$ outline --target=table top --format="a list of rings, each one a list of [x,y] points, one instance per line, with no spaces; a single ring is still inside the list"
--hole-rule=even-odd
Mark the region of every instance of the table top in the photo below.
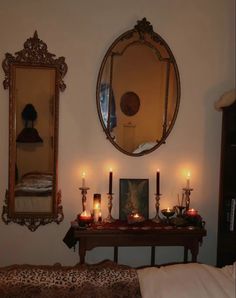
[[[80,227],[76,221],[71,223],[72,227],[75,229],[75,233],[80,235],[87,234],[105,234],[109,232],[119,234],[127,234],[125,233],[132,234],[134,233],[139,234],[146,234],[155,232],[159,234],[189,234],[193,235],[194,234],[198,234],[202,236],[206,236],[206,231],[204,228],[196,226],[180,226],[168,225],[164,223],[156,223],[151,220],[145,220],[144,222],[132,224],[128,224],[127,221],[116,220],[115,222],[109,223],[96,223],[98,224],[93,223],[86,227]]]

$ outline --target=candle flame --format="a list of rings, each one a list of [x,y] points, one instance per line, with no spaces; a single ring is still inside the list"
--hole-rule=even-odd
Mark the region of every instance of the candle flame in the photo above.
[[[170,212],[171,211],[169,207],[167,207],[167,212]]]
[[[100,205],[101,204],[97,203],[94,205],[94,209],[100,209]]]
[[[91,217],[91,213],[86,211],[87,210],[83,211],[80,215],[80,216],[85,217]]]
[[[187,173],[187,179],[189,179],[191,175],[189,171]]]
[[[137,214],[136,212],[134,215],[135,218],[138,218],[139,216],[138,212]]]
[[[82,178],[85,178],[86,174],[84,171],[82,174]]]

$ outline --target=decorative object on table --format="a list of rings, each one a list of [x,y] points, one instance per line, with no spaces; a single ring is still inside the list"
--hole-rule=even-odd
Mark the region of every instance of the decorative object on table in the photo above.
[[[186,211],[186,215],[190,217],[196,217],[198,215],[198,211],[192,208]]]
[[[145,220],[144,216],[136,212],[133,212],[127,216],[127,220],[128,224],[133,224],[140,223],[144,221],[145,221]]]
[[[113,198],[112,188],[113,178],[113,174],[112,169],[110,169],[109,176],[109,191],[107,195],[108,195],[108,215],[104,220],[104,222],[111,223],[115,221],[116,220],[112,217],[111,212],[113,206],[112,202]]]
[[[186,220],[188,225],[196,226],[200,227],[204,227],[205,225],[205,221],[203,221],[201,216],[198,213],[198,211],[192,208],[190,209],[185,212],[185,216],[184,217]]]
[[[82,198],[82,211],[84,212],[86,209],[86,196],[87,192],[89,189],[89,187],[86,187],[85,178],[85,174],[83,171],[82,178],[82,187],[78,188],[81,190]]]
[[[177,217],[183,217],[183,210],[187,207],[184,206],[178,205],[174,207],[175,211],[176,211]]]
[[[77,216],[77,219],[79,227],[87,227],[91,225],[93,221],[93,217],[92,217],[91,213],[85,210],[86,211],[84,211],[80,214]]]
[[[178,201],[178,206],[177,204],[174,208],[176,212],[178,218],[179,217],[183,217],[183,211],[186,207],[183,205],[184,201],[184,197],[185,197],[184,193],[182,193],[182,198],[180,202],[179,195],[179,194],[177,195]]]
[[[101,216],[102,218],[101,211],[101,194],[94,194],[93,201],[93,214],[94,222],[101,222]]]
[[[160,195],[161,197],[160,190],[160,172],[161,171],[157,170],[156,175],[156,191],[155,198],[156,204],[155,202],[156,213],[155,217],[152,219],[154,222],[159,223],[162,221],[161,217],[159,215],[160,203]]]
[[[161,210],[162,214],[166,217],[166,223],[169,224],[170,224],[170,218],[175,215],[175,211],[174,209],[170,209],[169,207],[166,209]]]
[[[149,180],[147,179],[120,179],[119,208],[119,216],[120,220],[127,220],[128,215],[133,213],[134,212],[143,215],[145,219],[148,219],[148,203],[149,199],[148,190]]]
[[[190,199],[191,191],[193,191],[193,188],[190,188],[190,172],[188,172],[186,182],[186,187],[184,188],[183,189],[185,200],[186,207],[186,211],[189,210],[190,204]]]

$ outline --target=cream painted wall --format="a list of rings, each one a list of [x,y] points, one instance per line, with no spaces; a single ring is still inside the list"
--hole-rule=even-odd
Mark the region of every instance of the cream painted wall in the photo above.
[[[23,227],[13,224],[6,225],[0,221],[0,265],[7,265],[15,263],[50,264],[57,262],[64,264],[75,264],[78,260],[77,253],[67,248],[62,240],[76,214],[81,211],[81,198],[78,189],[81,183],[80,175],[83,170],[87,172],[87,182],[91,189],[89,193],[89,202],[96,191],[103,194],[103,212],[106,216],[106,200],[105,196],[108,186],[108,170],[110,166],[114,168],[114,215],[118,217],[118,179],[128,177],[150,179],[150,216],[154,214],[155,170],[160,167],[161,175],[161,208],[176,204],[176,195],[185,184],[184,173],[188,168],[192,174],[191,183],[194,189],[191,199],[192,206],[197,208],[206,221],[207,235],[200,250],[199,261],[215,265],[216,255],[217,221],[220,147],[221,114],[213,109],[213,104],[224,92],[234,87],[235,80],[234,65],[235,42],[234,38],[235,0],[207,0],[122,0],[118,1],[102,0],[38,0],[0,0],[0,56],[2,60],[6,52],[13,53],[21,49],[25,40],[37,29],[40,38],[46,42],[50,51],[59,56],[65,56],[69,69],[65,80],[67,88],[60,98],[59,165],[59,186],[62,192],[65,219],[61,225],[51,224],[40,228],[34,233]],[[107,141],[100,125],[96,110],[95,97],[96,80],[101,61],[108,47],[115,38],[125,31],[133,27],[137,20],[145,17],[151,22],[155,30],[167,41],[175,56],[180,73],[182,92],[180,108],[175,126],[166,143],[153,153],[143,157],[134,158],[121,154]],[[3,205],[8,176],[8,92],[0,87],[0,134],[1,138],[0,153],[0,205]],[[150,254],[149,248],[121,248],[119,262],[139,266],[148,262]],[[182,248],[160,249],[158,251],[158,262],[164,262],[182,258]],[[87,260],[93,262],[112,257],[112,250],[108,248],[99,248],[89,252]],[[0,70],[0,81],[4,80],[4,73]]]

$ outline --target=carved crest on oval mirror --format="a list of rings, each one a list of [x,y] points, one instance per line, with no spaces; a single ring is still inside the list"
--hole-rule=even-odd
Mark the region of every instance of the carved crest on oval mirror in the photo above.
[[[153,31],[152,25],[144,18],[140,21],[138,21],[134,28],[124,33],[115,40],[107,51],[101,65],[98,77],[96,95],[97,106],[99,118],[104,131],[107,137],[110,141],[117,149],[126,154],[132,156],[140,156],[152,152],[165,142],[173,127],[178,113],[180,98],[180,82],[178,68],[174,56],[169,47],[162,37]]]
[[[64,217],[61,202],[61,193],[58,189],[58,175],[57,171],[58,155],[59,102],[59,92],[65,90],[66,86],[63,79],[67,71],[67,66],[64,57],[56,58],[54,54],[48,52],[46,43],[39,39],[36,30],[34,36],[26,40],[23,50],[17,52],[13,55],[6,52],[2,65],[5,75],[5,79],[3,83],[4,89],[9,88],[9,169],[8,190],[6,191],[5,202],[2,212],[2,220],[7,224],[11,222],[27,226],[31,231],[35,231],[40,225],[44,225],[53,222],[60,223]]]

